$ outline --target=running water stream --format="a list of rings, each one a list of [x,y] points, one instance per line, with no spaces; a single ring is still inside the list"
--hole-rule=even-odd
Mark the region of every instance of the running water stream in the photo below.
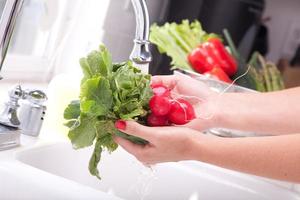
[[[144,64],[133,62],[134,66],[138,68],[143,72],[141,73],[148,74],[149,72],[149,63],[142,63]]]
[[[151,193],[153,185],[153,182],[158,179],[156,175],[155,166],[146,166],[136,162],[132,164],[136,165],[140,170],[139,171],[139,175],[137,180],[129,189],[130,192],[137,194],[137,199],[141,200],[145,200],[147,196]]]

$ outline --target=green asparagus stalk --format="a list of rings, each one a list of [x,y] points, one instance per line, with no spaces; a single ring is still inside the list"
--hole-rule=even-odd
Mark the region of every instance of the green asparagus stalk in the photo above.
[[[265,92],[265,86],[264,86],[261,74],[260,75],[259,70],[258,70],[254,67],[252,65],[249,72],[253,78],[254,81],[256,86],[256,90],[261,92]]]
[[[258,59],[262,67],[262,71],[263,77],[265,84],[266,87],[266,91],[272,91],[271,77],[269,73],[268,69],[266,65],[266,63],[263,57],[264,56],[258,55]]]
[[[271,78],[272,78],[271,82],[272,86],[272,91],[275,91],[280,90],[279,82],[279,78],[275,70],[274,65],[273,63],[268,63],[267,62],[266,67],[268,70]]]
[[[281,73],[275,65],[274,64],[275,68],[275,71],[278,77],[278,81],[279,87],[280,90],[285,89],[284,81]]]

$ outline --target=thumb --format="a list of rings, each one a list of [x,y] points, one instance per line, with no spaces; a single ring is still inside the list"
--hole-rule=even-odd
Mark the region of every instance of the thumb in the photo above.
[[[119,120],[115,123],[115,127],[122,132],[123,132],[127,134],[142,138],[149,141],[152,139],[153,135],[153,131],[151,127],[144,126],[134,121],[127,121]]]
[[[203,119],[202,119],[199,118],[195,119],[184,125],[181,126],[185,127],[199,131],[203,131],[207,130],[212,127],[208,121]]]

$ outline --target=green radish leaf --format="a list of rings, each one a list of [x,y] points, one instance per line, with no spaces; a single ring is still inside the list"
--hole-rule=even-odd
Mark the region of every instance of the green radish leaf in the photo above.
[[[145,117],[149,111],[148,103],[153,94],[150,85],[150,75],[142,74],[130,61],[116,64],[112,64],[111,55],[103,45],[97,50],[92,52],[85,58],[79,59],[83,73],[83,77],[81,82],[79,100],[71,102],[65,110],[64,117],[67,121],[65,124],[69,129],[68,136],[72,143],[75,149],[87,147],[94,144],[94,150],[89,162],[89,172],[100,179],[100,174],[97,167],[103,151],[113,152],[117,148],[117,144],[113,141],[113,135],[118,135],[138,144],[146,144],[146,140],[125,134],[117,134],[120,132],[115,128],[114,124],[118,119],[129,120],[137,120],[142,123],[145,122]]]

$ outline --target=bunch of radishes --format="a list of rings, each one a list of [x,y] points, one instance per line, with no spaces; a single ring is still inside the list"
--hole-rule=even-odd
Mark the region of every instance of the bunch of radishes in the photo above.
[[[149,100],[149,105],[151,112],[147,119],[147,124],[150,126],[167,126],[173,124],[179,125],[183,125],[187,123],[196,118],[196,115],[193,106],[189,102],[182,98],[172,98],[171,93],[169,88],[161,84],[151,85],[153,92],[153,97]]]

